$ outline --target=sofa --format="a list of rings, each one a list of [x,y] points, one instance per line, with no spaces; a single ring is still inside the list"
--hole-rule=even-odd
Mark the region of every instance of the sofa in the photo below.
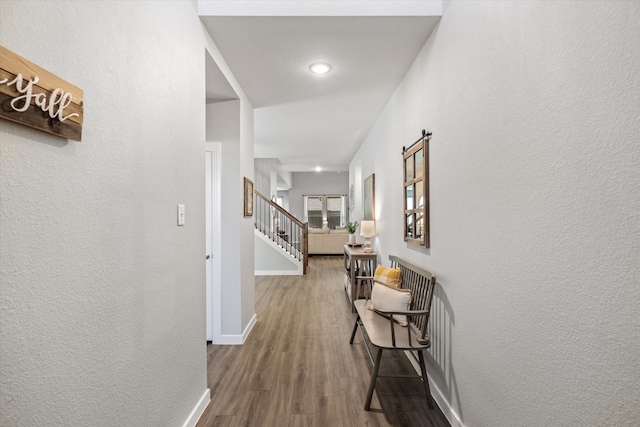
[[[308,233],[308,251],[309,255],[342,255],[344,252],[344,245],[349,241],[349,235],[346,229],[329,229],[309,228]]]

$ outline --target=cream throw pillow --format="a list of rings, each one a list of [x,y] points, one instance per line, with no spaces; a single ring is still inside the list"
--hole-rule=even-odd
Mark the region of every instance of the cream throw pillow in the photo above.
[[[374,311],[379,310],[404,311],[409,309],[412,297],[411,291],[407,289],[393,289],[384,285],[376,283],[373,287],[371,295],[371,303],[367,308]],[[407,326],[408,324],[406,315],[394,315],[393,319],[402,326]]]
[[[389,268],[382,266],[378,266],[375,271],[374,276],[374,281],[385,285],[391,288],[395,289],[399,289],[401,286],[402,276],[401,272],[399,268]]]

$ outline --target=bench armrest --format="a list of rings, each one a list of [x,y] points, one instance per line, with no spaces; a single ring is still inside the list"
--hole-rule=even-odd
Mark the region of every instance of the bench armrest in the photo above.
[[[374,309],[374,311],[388,318],[390,323],[391,336],[393,345],[396,346],[395,327],[393,315],[420,316],[428,316],[430,310],[390,310]],[[412,323],[410,322],[406,327],[408,340],[410,344],[412,340],[412,331],[415,335],[416,341],[421,345],[425,345],[429,344],[430,340],[429,338],[425,336],[426,331],[420,331],[419,329],[413,330]]]
[[[376,307],[375,311],[381,314],[388,315],[425,315],[429,313],[429,310],[409,310],[403,311],[393,310],[389,310],[377,309]]]

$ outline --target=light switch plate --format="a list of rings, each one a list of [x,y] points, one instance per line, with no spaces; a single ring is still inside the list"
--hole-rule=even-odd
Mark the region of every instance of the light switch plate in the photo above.
[[[178,226],[183,226],[185,222],[185,206],[180,204],[178,206]]]

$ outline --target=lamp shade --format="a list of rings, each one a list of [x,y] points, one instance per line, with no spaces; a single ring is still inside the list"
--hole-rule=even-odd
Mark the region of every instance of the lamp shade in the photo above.
[[[374,236],[375,234],[375,221],[371,220],[363,220],[361,223],[360,228],[360,232],[361,236]]]

